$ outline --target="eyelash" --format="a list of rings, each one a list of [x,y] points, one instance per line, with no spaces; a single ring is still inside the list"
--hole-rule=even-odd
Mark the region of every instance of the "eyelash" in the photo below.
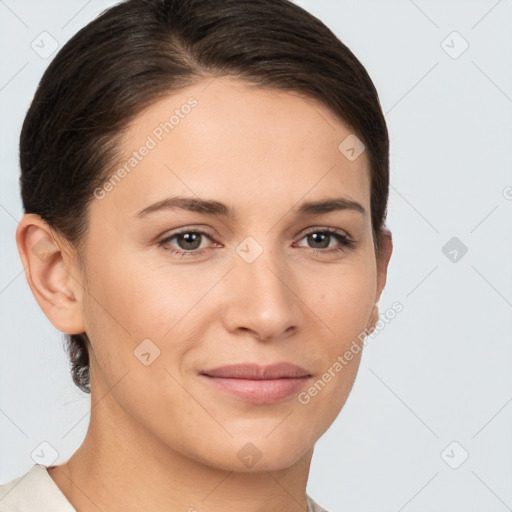
[[[320,234],[329,234],[338,240],[341,245],[337,247],[329,249],[319,249],[309,248],[310,251],[317,255],[329,253],[328,254],[343,252],[354,247],[355,242],[347,236],[332,228],[317,228],[305,233],[300,240],[313,233]],[[200,229],[185,229],[161,240],[158,244],[159,246],[175,255],[184,256],[196,256],[201,255],[209,249],[205,248],[198,250],[193,250],[189,251],[179,250],[172,248],[168,245],[171,240],[180,235],[193,233],[202,235],[212,239],[212,236],[207,232]]]

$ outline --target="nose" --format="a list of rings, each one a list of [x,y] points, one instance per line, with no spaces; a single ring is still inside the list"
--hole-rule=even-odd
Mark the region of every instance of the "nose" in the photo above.
[[[303,303],[299,296],[298,283],[291,269],[282,259],[274,258],[271,252],[264,251],[254,262],[248,263],[242,259],[236,261],[235,268],[230,272],[226,292],[227,299],[225,304],[223,320],[227,330],[238,335],[249,334],[256,339],[262,341],[269,341],[287,338],[300,328],[303,321]]]

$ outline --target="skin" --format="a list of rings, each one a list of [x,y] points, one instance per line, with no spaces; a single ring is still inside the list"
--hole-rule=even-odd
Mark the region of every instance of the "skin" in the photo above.
[[[312,376],[306,390],[346,351],[361,332],[375,325],[392,249],[391,233],[385,232],[380,264],[376,261],[371,228],[369,163],[366,152],[351,162],[337,148],[352,131],[320,103],[288,92],[257,89],[221,76],[211,83],[202,82],[162,99],[137,116],[127,129],[122,149],[125,161],[172,111],[194,96],[199,103],[147,156],[102,199],[92,199],[83,267],[74,249],[35,214],[24,215],[17,230],[17,242],[29,284],[38,303],[54,326],[66,334],[86,332],[90,340],[91,414],[89,427],[82,445],[67,462],[50,468],[48,473],[74,507],[81,511],[223,511],[306,511],[306,487],[314,444],[335,420],[350,393],[360,362],[362,350],[307,405],[299,402],[296,395],[274,404],[253,404],[219,391],[198,378],[199,371],[237,362],[269,363],[287,361],[305,367]],[[159,211],[136,220],[137,211],[172,195],[214,199],[236,209],[236,219],[176,209]],[[344,210],[298,218],[293,213],[302,202],[342,196],[362,204],[367,214]],[[177,237],[164,246],[157,243],[183,227],[207,230],[212,236],[200,238],[199,255],[181,257],[164,248],[187,250],[186,241]],[[332,227],[354,239],[354,247],[328,253],[328,249],[342,246],[335,237],[328,237],[324,244],[305,235]],[[249,265],[235,249],[249,235],[258,242],[264,251]],[[149,337],[161,353],[148,367],[133,355],[138,345]],[[249,441],[262,453],[257,463],[247,468],[236,454]],[[54,253],[44,261],[31,251],[45,237],[54,244]]]

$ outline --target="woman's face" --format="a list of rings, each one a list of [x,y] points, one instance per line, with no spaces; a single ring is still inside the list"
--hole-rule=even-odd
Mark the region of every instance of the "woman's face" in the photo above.
[[[344,356],[358,336],[377,320],[375,306],[385,281],[385,264],[378,273],[371,231],[369,158],[349,129],[320,104],[290,93],[255,89],[224,77],[204,82],[161,100],[135,118],[126,132],[116,178],[96,192],[90,207],[90,220],[85,256],[85,290],[79,300],[86,332],[91,341],[91,384],[96,400],[109,392],[111,424],[121,429],[146,433],[156,446],[214,466],[237,471],[256,471],[288,467],[307,453],[335,419],[347,399],[357,372],[362,351],[353,351],[350,362]],[[309,377],[260,381],[209,377],[203,374],[225,365],[252,363],[266,365],[284,362],[300,366]],[[305,204],[341,199],[361,205],[345,208],[303,208]],[[192,209],[160,203],[178,196],[209,205]],[[352,242],[344,246],[343,236]]]

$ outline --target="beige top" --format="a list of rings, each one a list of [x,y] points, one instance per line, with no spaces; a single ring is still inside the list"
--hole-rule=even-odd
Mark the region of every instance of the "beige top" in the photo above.
[[[38,464],[35,464],[27,473],[10,481],[0,486],[0,512],[76,512],[76,511],[53,480],[47,471],[46,466]],[[308,512],[328,512],[321,507],[307,494]]]

